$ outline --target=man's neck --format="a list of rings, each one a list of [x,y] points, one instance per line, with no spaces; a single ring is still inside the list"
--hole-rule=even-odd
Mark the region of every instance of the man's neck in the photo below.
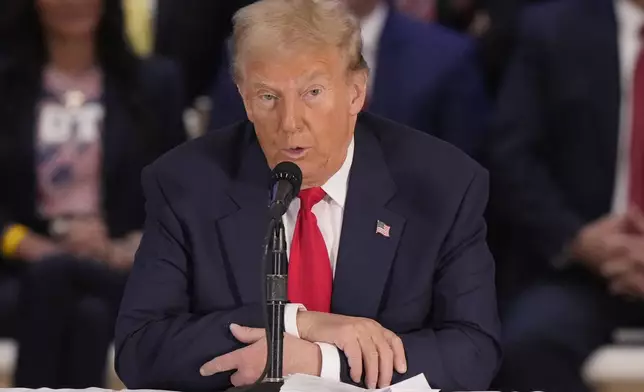
[[[92,68],[95,64],[96,57],[95,52],[95,47],[92,36],[86,38],[70,39],[52,38],[48,41],[49,59],[54,68],[66,73],[73,74],[80,74]]]

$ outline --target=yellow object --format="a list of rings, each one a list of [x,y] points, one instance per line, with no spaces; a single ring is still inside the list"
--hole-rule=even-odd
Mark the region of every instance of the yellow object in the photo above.
[[[9,258],[14,257],[16,253],[20,244],[28,234],[29,230],[25,225],[15,224],[8,227],[5,232],[2,239],[2,253],[5,257]]]
[[[124,10],[126,34],[135,52],[140,56],[146,57],[150,55],[153,49],[153,27],[152,13],[149,0],[122,0]]]

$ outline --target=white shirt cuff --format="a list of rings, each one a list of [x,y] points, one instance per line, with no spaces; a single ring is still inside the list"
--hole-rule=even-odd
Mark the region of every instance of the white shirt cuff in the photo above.
[[[341,370],[340,355],[338,349],[333,345],[326,343],[315,343],[320,347],[321,353],[321,368],[320,377],[326,379],[340,382],[340,374]]]
[[[297,313],[300,311],[306,311],[306,308],[301,304],[286,304],[284,311],[284,324],[285,332],[297,338],[301,338],[300,337],[297,325]]]

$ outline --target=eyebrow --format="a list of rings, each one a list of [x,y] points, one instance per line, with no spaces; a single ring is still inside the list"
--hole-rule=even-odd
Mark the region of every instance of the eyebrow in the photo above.
[[[309,82],[318,78],[322,78],[328,81],[330,77],[323,71],[317,70],[302,76],[298,80],[300,83],[305,82]],[[281,90],[268,84],[264,82],[254,82],[252,85],[254,89],[265,89],[278,92]]]
[[[254,82],[252,85],[254,89],[264,89],[277,91],[279,90],[265,83],[261,82]]]
[[[312,80],[319,78],[323,78],[327,80],[329,79],[328,74],[327,76],[326,72],[320,70],[316,70],[307,75],[302,76],[301,80],[311,81]]]

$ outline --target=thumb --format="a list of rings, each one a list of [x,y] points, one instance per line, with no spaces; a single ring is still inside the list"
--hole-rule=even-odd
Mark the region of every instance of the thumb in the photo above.
[[[264,329],[254,328],[247,327],[236,324],[231,324],[230,327],[231,332],[236,339],[241,342],[247,344],[251,344],[256,342],[260,340],[265,337],[265,333]]]

